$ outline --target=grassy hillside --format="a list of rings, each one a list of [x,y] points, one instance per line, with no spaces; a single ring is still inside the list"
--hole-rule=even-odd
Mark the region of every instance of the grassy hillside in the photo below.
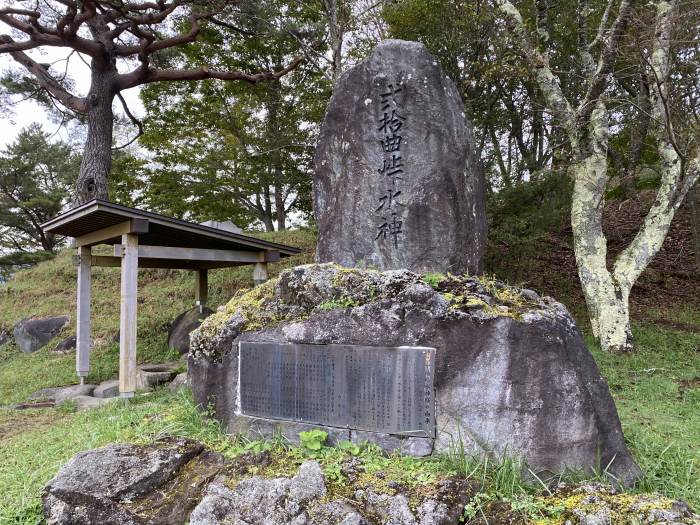
[[[75,321],[76,268],[73,263],[71,250],[64,250],[53,260],[41,263],[31,269],[18,272],[7,285],[0,287],[0,327],[10,330],[16,322],[31,315],[68,315],[72,319],[63,334],[41,351],[31,355],[19,354],[13,344],[0,348],[0,405],[22,401],[30,393],[42,387],[68,384],[75,381],[75,364],[73,355],[61,355],[50,351],[62,337],[75,334]],[[194,274],[188,271],[146,269],[139,271],[138,328],[138,342],[137,355],[139,362],[160,362],[179,356],[169,352],[166,344],[168,324],[181,312],[194,306]],[[94,351],[91,355],[91,371],[88,381],[94,383],[110,378],[118,371],[118,349],[120,273],[118,268],[93,268],[92,313]],[[251,266],[210,271],[209,307],[215,308],[229,299],[239,289],[253,286]],[[312,232],[305,230],[259,235],[265,239],[282,242],[305,249],[303,254],[270,265],[270,274],[275,275],[284,268],[312,261],[315,238]]]
[[[633,327],[638,347],[637,354],[620,356],[603,354],[589,337],[587,341],[616,400],[627,439],[646,475],[636,491],[656,491],[674,498],[682,498],[700,508],[700,313],[695,302],[684,296],[675,304],[667,300],[661,286],[659,307],[641,304]],[[40,489],[74,453],[118,440],[143,441],[170,434],[195,437],[228,454],[270,447],[275,444],[237,441],[223,434],[217,424],[205,419],[194,407],[190,395],[159,391],[139,398],[128,406],[118,403],[93,411],[76,413],[67,409],[13,410],[0,408],[0,523],[41,523]],[[17,274],[0,292],[0,325],[7,328],[26,316],[68,314],[74,322],[75,298],[75,269],[67,250],[53,260]],[[139,277],[139,362],[160,361],[174,357],[166,348],[167,325],[176,315],[193,304],[194,276],[182,271],[142,270]],[[55,342],[33,355],[21,354],[11,343],[0,348],[0,405],[20,401],[37,388],[75,383],[74,355],[61,355],[50,351],[60,338],[74,334],[73,321]],[[95,347],[89,381],[95,382],[115,376],[118,369],[118,343],[112,342],[118,330],[119,302],[119,272],[115,269],[96,269],[93,286],[93,320]],[[575,292],[575,273],[556,271],[557,250],[538,257],[527,272],[513,262],[501,261],[501,276],[515,282],[523,282],[561,297],[579,317],[582,328],[587,329],[582,305]],[[495,499],[532,498],[537,488],[524,486],[508,464],[477,471],[472,463],[451,460],[446,462],[412,462],[409,467],[427,477],[439,467],[480,475],[486,482],[488,497]],[[225,302],[240,288],[253,286],[250,267],[212,271],[210,279],[210,300],[213,307]],[[273,271],[313,260],[314,233],[308,231],[294,231],[260,236],[306,249],[304,254],[271,266]],[[337,453],[329,450],[326,468],[333,472]],[[543,272],[548,272],[546,287],[537,287]],[[370,450],[367,461],[384,462]],[[562,241],[566,243],[566,230],[555,230]],[[658,319],[675,319],[677,324],[659,323]],[[540,512],[538,505],[529,505],[534,513]],[[498,242],[502,229],[492,237]]]

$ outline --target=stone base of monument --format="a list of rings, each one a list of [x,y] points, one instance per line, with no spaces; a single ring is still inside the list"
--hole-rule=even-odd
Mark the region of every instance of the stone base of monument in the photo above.
[[[296,443],[299,432],[313,428],[326,429],[332,443],[344,440],[375,442],[383,448],[420,456],[455,451],[498,459],[508,456],[519,458],[537,475],[574,470],[606,472],[622,484],[630,484],[641,474],[626,446],[614,402],[569,312],[558,302],[492,280],[466,277],[424,277],[404,270],[381,272],[342,268],[333,264],[300,266],[283,272],[279,278],[236,298],[210,318],[192,335],[189,372],[196,401],[203,407],[210,405],[229,431],[255,438],[279,434]]]

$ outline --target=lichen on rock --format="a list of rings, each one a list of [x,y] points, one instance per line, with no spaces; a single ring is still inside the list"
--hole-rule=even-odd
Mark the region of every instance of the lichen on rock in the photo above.
[[[434,303],[434,314],[439,317],[467,315],[480,317],[484,319],[502,316],[519,319],[528,311],[544,312],[549,299],[542,299],[533,292],[516,288],[491,278],[481,277],[427,274],[421,275],[405,270],[380,272],[373,270],[346,268],[333,263],[303,265],[283,271],[280,276],[252,289],[239,292],[225,305],[205,320],[191,336],[191,355],[198,357],[217,358],[219,351],[228,349],[226,343],[232,342],[239,334],[268,328],[287,322],[303,320],[316,313],[341,308],[360,308],[369,304],[396,300],[410,302],[413,296],[427,298]]]
[[[571,486],[562,483],[553,494],[537,498],[545,513],[550,515],[534,521],[536,525],[553,525],[578,524],[590,525],[599,524],[642,524],[661,523],[673,525],[690,524],[700,524],[698,517],[683,501],[675,500],[656,494],[634,494],[616,491],[613,487],[597,483],[585,483]]]

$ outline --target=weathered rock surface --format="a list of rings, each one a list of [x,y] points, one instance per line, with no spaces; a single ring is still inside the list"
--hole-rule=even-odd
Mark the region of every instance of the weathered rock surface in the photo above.
[[[499,457],[506,454],[522,457],[535,472],[561,472],[568,468],[588,470],[605,468],[625,483],[630,483],[641,474],[626,446],[612,397],[569,312],[553,299],[520,294],[518,290],[496,282],[464,277],[448,277],[430,287],[419,275],[406,271],[379,272],[342,269],[334,264],[302,266],[283,272],[278,279],[235,299],[207,320],[192,336],[189,370],[195,399],[203,406],[214,403],[217,417],[227,424],[230,433],[246,429],[238,415],[238,341],[382,346],[427,346],[436,348],[437,432],[433,452],[444,452],[455,446],[463,446],[466,452]]]
[[[119,379],[114,379],[112,380],[108,380],[101,383],[94,389],[93,396],[97,398],[110,398],[115,397],[119,395]]]
[[[82,396],[91,396],[96,386],[92,384],[84,384],[82,385],[74,385],[56,388],[52,396],[56,404],[59,405],[69,400]]]
[[[326,495],[325,479],[319,464],[315,462],[306,462],[301,466],[297,475],[291,478],[279,478],[269,479],[254,477],[242,480],[233,490],[220,483],[213,483],[207,488],[202,501],[194,510],[190,518],[190,525],[214,525],[227,522],[238,523],[252,523],[285,525],[290,524],[300,525],[307,520],[306,510],[311,502]]]
[[[187,372],[184,372],[177,375],[171,382],[168,386],[168,390],[174,393],[180,390],[189,386],[189,380]]]
[[[59,334],[62,329],[68,322],[69,318],[65,316],[57,317],[29,317],[18,322],[13,329],[13,333],[16,344],[22,352],[29,353],[37,351]]]
[[[98,449],[79,453],[63,467],[44,489],[43,506],[47,522],[52,525],[94,525],[106,523],[114,525],[142,525],[146,523],[184,523],[191,508],[187,509],[186,502],[161,501],[162,505],[143,505],[147,501],[153,501],[153,494],[170,482],[188,464],[202,453],[203,445],[185,440],[171,440],[148,446],[140,446],[125,444],[114,444]],[[139,508],[147,508],[151,514],[167,513],[173,504],[181,506],[181,513],[175,522],[149,520],[139,512]]]
[[[31,393],[28,397],[29,400],[54,400],[55,394],[62,387],[46,387],[48,388],[43,388]]]
[[[397,40],[387,40],[380,43],[368,58],[346,72],[336,84],[321,130],[315,157],[314,182],[314,209],[319,231],[317,257],[320,262],[337,262],[345,266],[371,267],[383,270],[407,268],[414,271],[440,271],[481,273],[486,233],[484,181],[476,153],[475,140],[458,91],[423,44]]]
[[[53,352],[68,353],[74,351],[76,348],[77,340],[76,336],[70,336],[62,341],[54,348]]]
[[[637,523],[642,524],[651,524],[655,523],[669,525],[700,524],[700,516],[694,513],[685,502],[672,500],[656,494],[636,494],[620,493],[607,486],[595,482],[576,486],[561,485],[552,495],[546,497],[544,501],[553,508],[565,501],[565,511],[558,519],[563,523],[569,523],[577,525],[599,525]]]
[[[451,525],[456,523],[471,495],[466,482],[455,482],[450,486],[452,492],[445,503],[444,494],[424,498],[415,514],[409,506],[408,498],[403,494],[380,494],[368,489],[355,491],[353,500],[323,502],[327,492],[325,478],[319,464],[313,461],[303,463],[295,477],[269,479],[258,477],[245,478],[232,489],[219,481],[209,485],[202,501],[193,512],[190,519],[190,525],[215,525],[223,523],[235,523],[255,525],[366,525],[373,523],[392,525]]]
[[[191,332],[200,326],[203,320],[213,313],[212,309],[205,307],[201,308],[198,306],[180,314],[173,322],[168,331],[168,346],[178,351],[183,354],[189,353],[190,341],[189,336]]]
[[[255,525],[455,525],[473,496],[481,490],[476,482],[454,477],[437,477],[428,482],[408,485],[395,482],[380,472],[370,475],[362,459],[349,455],[342,463],[343,482],[328,482],[318,462],[306,460],[291,477],[266,477],[262,474],[270,467],[273,472],[289,461],[289,457],[274,457],[269,451],[227,459],[195,442],[179,439],[169,439],[146,446],[115,444],[78,454],[46,485],[43,495],[43,506],[48,525],[215,525],[224,524]],[[591,524],[601,517],[608,523],[645,523],[698,524],[698,517],[683,503],[651,494],[634,495],[617,493],[609,487],[596,484],[570,487],[562,486],[555,492],[541,498],[559,518],[574,524]],[[504,502],[494,501],[484,505],[485,518],[491,519],[492,502],[513,518],[507,523],[527,523],[525,516]],[[338,489],[343,495],[338,498],[332,496]]]

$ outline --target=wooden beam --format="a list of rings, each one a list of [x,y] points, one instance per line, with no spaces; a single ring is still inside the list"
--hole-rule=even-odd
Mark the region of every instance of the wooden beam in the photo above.
[[[139,259],[139,268],[174,269],[190,270],[190,271],[200,269],[202,265],[195,261],[173,261],[162,259]],[[114,256],[93,256],[92,259],[93,266],[102,267],[121,267],[122,258]],[[232,263],[228,263],[220,267],[235,265]]]
[[[84,378],[88,376],[90,368],[89,364],[90,358],[91,334],[91,272],[92,260],[90,247],[81,247],[77,249],[78,255],[77,290],[76,345],[76,371],[81,383],[84,383]]]
[[[268,280],[267,263],[256,263],[253,272],[253,279],[256,286],[260,285]]]
[[[162,259],[194,261],[211,262],[233,262],[251,264],[266,261],[266,251],[252,251],[208,249],[176,247],[156,246],[145,246],[143,245],[139,247],[139,258]],[[120,257],[124,248],[120,245],[114,245],[114,255]]]
[[[132,234],[147,233],[149,229],[148,219],[132,219],[121,223],[88,233],[84,235],[75,238],[74,243],[74,247],[90,246],[127,234]]]
[[[133,397],[136,389],[136,350],[137,328],[137,288],[138,266],[138,235],[134,233],[122,234],[122,243],[125,248],[122,260],[121,273],[120,343],[119,391],[122,397]]]
[[[201,269],[196,272],[195,283],[195,304],[201,307],[206,305],[208,298],[208,269]]]

